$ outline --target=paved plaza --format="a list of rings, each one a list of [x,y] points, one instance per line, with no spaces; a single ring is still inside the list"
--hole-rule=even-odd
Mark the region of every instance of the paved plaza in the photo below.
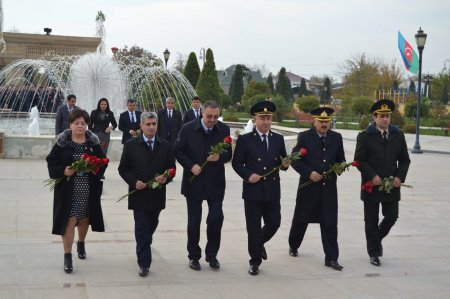
[[[127,188],[117,172],[118,162],[113,160],[107,169],[102,202],[106,228],[106,233],[89,233],[86,240],[87,260],[79,260],[74,249],[74,272],[66,275],[63,270],[63,250],[60,236],[51,235],[52,209],[52,194],[42,183],[48,176],[45,160],[0,159],[0,298],[127,298],[184,298],[293,298],[338,299],[361,298],[406,299],[414,298],[441,299],[450,297],[450,138],[423,136],[420,141],[425,154],[410,154],[412,162],[406,183],[413,185],[414,189],[403,189],[399,220],[384,243],[384,255],[381,268],[372,266],[366,253],[362,203],[359,199],[360,174],[354,167],[338,178],[339,202],[339,227],[340,263],[345,267],[341,273],[325,267],[319,227],[316,223],[310,225],[297,258],[289,257],[287,240],[295,203],[298,175],[292,168],[281,174],[282,202],[282,223],[278,232],[266,246],[268,258],[261,266],[259,276],[248,276],[248,255],[241,181],[228,163],[226,167],[227,185],[224,207],[225,219],[223,229],[221,249],[218,256],[222,266],[219,271],[213,271],[203,259],[201,263],[202,271],[197,272],[189,269],[186,247],[186,205],[184,197],[180,194],[181,170],[168,188],[167,208],[161,213],[159,226],[154,236],[153,247],[154,258],[148,278],[139,277],[136,261],[132,214],[127,208],[126,200],[117,203],[116,199],[127,192]],[[347,160],[351,161],[354,153],[356,131],[342,131]],[[203,217],[201,247],[205,245],[205,211]],[[408,147],[414,146],[414,135],[407,135]]]

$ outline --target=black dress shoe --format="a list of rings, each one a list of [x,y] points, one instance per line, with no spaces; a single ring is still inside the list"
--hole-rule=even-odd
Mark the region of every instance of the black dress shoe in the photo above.
[[[298,251],[297,249],[289,248],[289,255],[293,257],[297,257],[298,255]]]
[[[72,254],[70,253],[65,253],[64,256],[64,271],[67,273],[71,273],[73,271],[72,258]]]
[[[261,251],[261,257],[263,260],[267,260],[267,253],[265,248],[263,244]]]
[[[209,263],[210,267],[216,270],[220,269],[220,264],[216,257],[206,257],[205,261]]]
[[[78,241],[77,244],[77,248],[78,258],[81,259],[86,259],[85,242]]]
[[[375,266],[380,266],[381,264],[381,262],[378,256],[372,256],[374,257],[370,257],[370,263]]]
[[[191,260],[190,259],[189,266],[190,268],[196,271],[200,271],[201,269],[201,268],[200,264],[198,260],[193,260],[195,259]]]
[[[148,275],[149,273],[149,268],[147,267],[140,267],[139,272],[139,276],[144,277]]]
[[[326,260],[325,262],[325,266],[330,267],[335,270],[341,271],[343,269],[343,265],[342,267],[336,260]]]
[[[259,271],[259,266],[257,265],[250,265],[250,267],[248,271],[249,274],[252,275],[258,275]]]

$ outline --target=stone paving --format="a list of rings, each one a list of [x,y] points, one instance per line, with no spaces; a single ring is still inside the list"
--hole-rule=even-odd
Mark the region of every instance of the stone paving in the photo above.
[[[117,203],[115,199],[127,192],[126,186],[117,173],[118,161],[113,161],[107,170],[102,202],[106,227],[106,233],[89,233],[86,241],[87,259],[82,261],[74,256],[74,272],[66,275],[63,270],[63,251],[60,237],[51,235],[52,207],[52,194],[43,185],[42,181],[48,178],[45,160],[0,160],[0,288],[0,298],[184,298],[313,298],[317,299],[380,298],[390,299],[411,298],[450,298],[450,186],[449,181],[450,137],[421,138],[422,149],[429,151],[421,155],[411,154],[412,163],[407,180],[415,189],[404,189],[400,209],[400,218],[385,241],[381,268],[369,264],[365,243],[362,203],[359,199],[360,176],[356,168],[345,173],[338,179],[339,201],[339,227],[340,263],[345,267],[341,273],[325,267],[318,224],[310,224],[297,259],[288,255],[287,237],[294,207],[298,176],[292,169],[282,174],[282,224],[274,238],[266,245],[268,260],[263,262],[259,276],[248,276],[248,258],[243,201],[241,197],[241,181],[228,164],[226,168],[228,186],[224,203],[225,218],[220,253],[221,270],[215,272],[202,260],[202,271],[196,272],[189,269],[186,248],[186,206],[184,197],[180,194],[181,172],[168,189],[167,209],[161,213],[159,226],[154,236],[153,249],[154,258],[149,277],[139,277],[136,262],[132,212],[127,210],[126,200]],[[344,144],[347,160],[352,160],[355,142],[356,131],[344,132]],[[205,226],[203,222],[201,246],[205,244]],[[408,145],[412,148],[414,136],[408,135]]]

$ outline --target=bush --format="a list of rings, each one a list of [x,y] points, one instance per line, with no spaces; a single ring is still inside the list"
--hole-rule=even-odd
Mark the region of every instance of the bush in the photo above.
[[[362,116],[359,122],[359,128],[363,130],[368,127],[372,120],[372,117],[367,115],[363,115],[365,116]]]
[[[398,126],[399,128],[403,128],[405,124],[405,122],[403,118],[399,112],[397,111],[399,110],[394,110],[391,114],[391,124]]]
[[[243,97],[241,105],[243,110],[244,111],[249,112],[251,107],[252,106],[256,103],[264,100],[270,97],[270,95],[268,94],[259,94],[246,98]]]
[[[314,109],[318,107],[319,107],[320,103],[319,99],[315,96],[306,96],[302,97],[298,97],[296,101],[296,103],[301,111],[306,112],[304,113],[309,113]]]
[[[403,127],[403,131],[406,133],[416,133],[416,125],[414,124],[405,124]]]
[[[368,113],[370,109],[374,102],[371,97],[361,96],[362,97],[357,97],[353,99],[350,105],[351,111],[355,114],[360,115],[364,115]]]
[[[274,121],[282,122],[281,121],[286,118],[285,117],[287,113],[292,112],[292,102],[288,102],[285,98],[279,95],[273,97],[272,101],[276,106],[276,110],[274,114]]]
[[[405,115],[410,118],[415,118],[417,113],[417,100],[411,99],[406,102],[405,109]],[[429,115],[430,111],[430,102],[428,99],[424,98],[421,102],[420,107],[420,115],[421,117],[425,117]]]

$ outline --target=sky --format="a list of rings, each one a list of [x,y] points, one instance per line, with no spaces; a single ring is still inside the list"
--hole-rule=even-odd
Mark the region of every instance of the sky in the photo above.
[[[289,71],[308,79],[312,76],[331,76],[335,81],[339,81],[343,71],[342,66],[346,61],[364,53],[370,58],[376,58],[388,62],[395,60],[404,72],[405,79],[410,75],[405,69],[399,52],[397,39],[399,30],[410,44],[416,49],[415,35],[420,26],[428,36],[423,55],[423,73],[438,74],[445,66],[450,67],[450,0],[421,1],[417,0],[379,0],[375,1],[361,0],[208,0],[128,0],[124,1],[114,0],[3,0],[3,25],[4,31],[16,30],[23,33],[43,33],[43,27],[51,27],[54,35],[95,36],[97,10],[102,10],[106,17],[106,48],[137,45],[161,57],[166,47],[172,53],[167,66],[173,65],[177,55],[187,55],[194,51],[198,57],[202,48],[213,50],[217,70],[224,69],[233,64],[240,63],[249,66],[262,66],[268,72],[277,73],[283,66]]]

